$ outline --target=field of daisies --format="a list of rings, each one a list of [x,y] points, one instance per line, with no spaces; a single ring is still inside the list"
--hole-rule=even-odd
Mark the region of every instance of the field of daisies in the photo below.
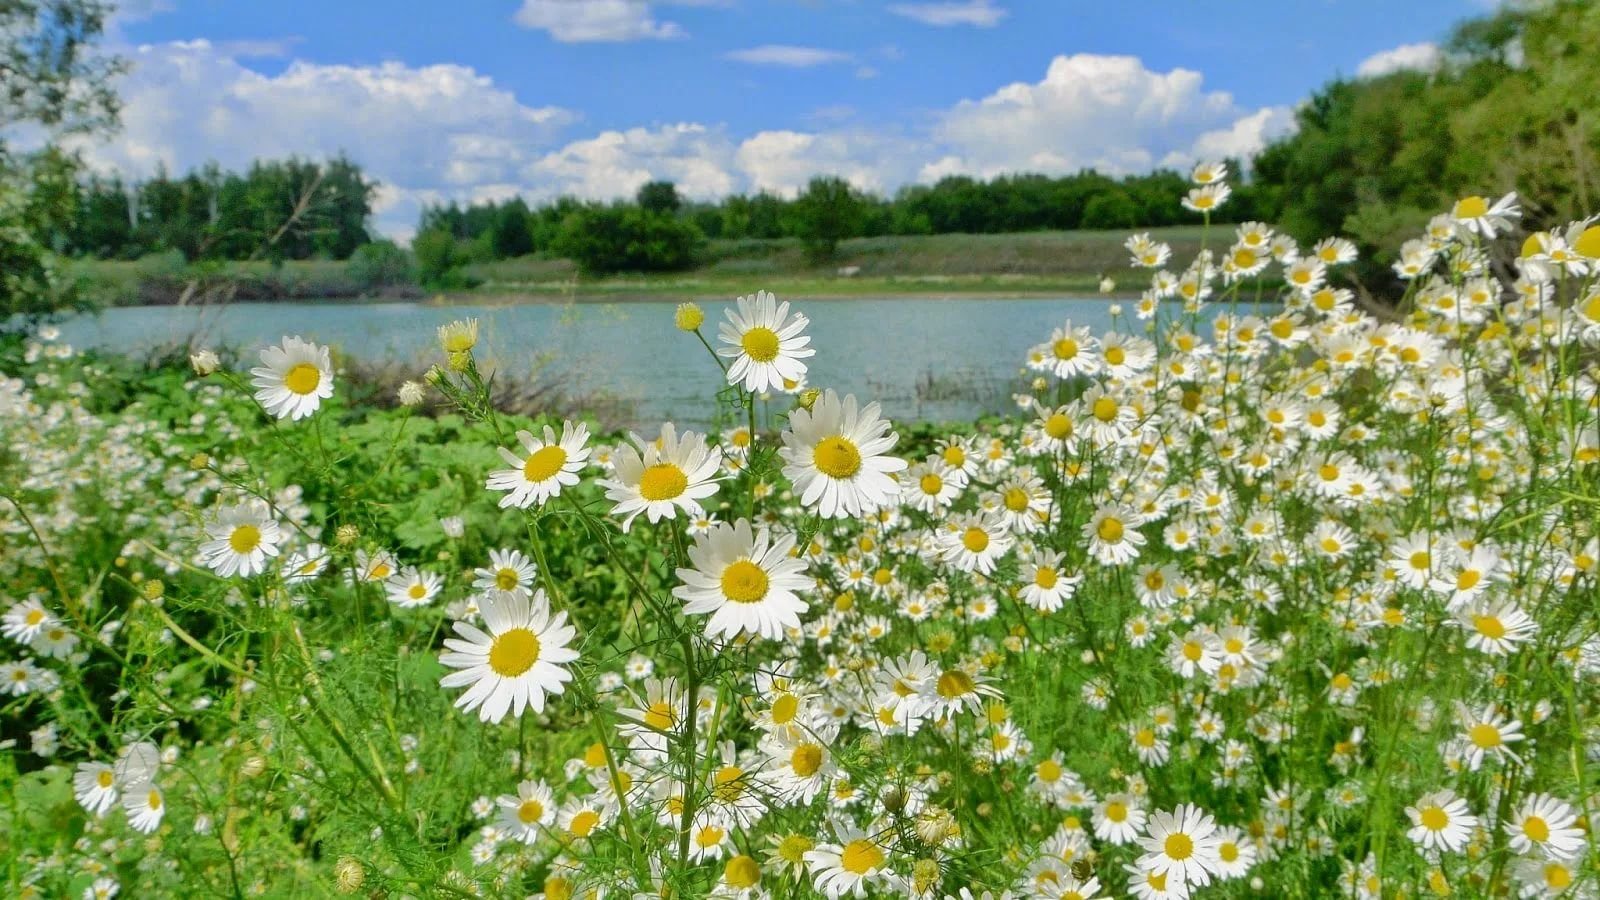
[[[162,370],[77,352],[45,329],[0,360],[0,877],[6,897],[937,898],[1600,897],[1600,415],[1600,225],[1525,233],[1516,198],[1463,197],[1400,252],[1392,311],[1360,302],[1347,286],[1355,246],[1334,237],[1306,247],[1262,224],[1209,229],[1208,249],[1189,261],[1141,235],[1126,244],[1149,287],[1100,333],[1070,324],[1018,339],[1016,412],[968,425],[889,422],[873,400],[806,383],[813,347],[803,306],[760,292],[715,309],[681,305],[659,332],[703,345],[728,386],[704,401],[711,434],[663,423],[636,434],[602,434],[583,421],[521,418],[497,411],[472,320],[441,328],[438,359],[387,411],[352,403],[331,349],[292,335],[232,366],[208,350]],[[1224,171],[1202,166],[1185,204],[1203,215],[1228,199]]]

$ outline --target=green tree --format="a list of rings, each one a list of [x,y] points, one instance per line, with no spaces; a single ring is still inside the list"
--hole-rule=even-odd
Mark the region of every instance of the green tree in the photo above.
[[[585,274],[599,275],[629,271],[638,272],[683,270],[694,266],[704,238],[693,224],[669,215],[650,212],[633,204],[607,207],[591,207],[574,212],[566,220],[555,244],[555,252],[574,261]]]
[[[1081,223],[1081,228],[1102,230],[1130,228],[1139,225],[1140,212],[1132,198],[1122,188],[1113,188],[1093,196],[1084,207]]]
[[[64,136],[100,132],[115,126],[118,108],[111,82],[124,66],[120,59],[94,52],[93,46],[101,34],[108,5],[90,0],[6,0],[0,3],[0,329],[14,315],[23,315],[26,324],[51,313],[80,306],[83,301],[62,273],[56,245],[65,245],[73,229],[78,197],[76,182],[79,166],[76,157],[58,148]],[[8,145],[6,135],[43,134],[44,148],[21,154]]]
[[[493,256],[502,259],[519,257],[533,252],[535,244],[529,225],[529,210],[520,197],[499,206],[493,227],[490,232],[490,244]]]
[[[636,203],[647,212],[663,214],[674,214],[680,209],[681,201],[673,183],[666,181],[651,181],[641,186],[637,192]]]
[[[810,257],[818,262],[832,259],[841,240],[859,235],[863,213],[863,201],[853,187],[844,179],[836,177],[816,177],[810,181],[807,188],[795,202],[793,210],[797,233]]]

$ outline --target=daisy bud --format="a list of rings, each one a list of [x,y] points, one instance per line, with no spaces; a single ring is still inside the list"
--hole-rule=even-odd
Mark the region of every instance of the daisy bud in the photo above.
[[[697,331],[703,323],[705,318],[703,310],[696,304],[685,302],[676,307],[674,317],[675,326],[682,331],[689,332]]]
[[[882,798],[882,805],[887,812],[896,814],[904,810],[908,799],[906,792],[898,786],[892,786],[884,791]]]
[[[215,372],[220,366],[220,360],[216,353],[208,349],[203,349],[197,353],[190,356],[191,366],[197,375],[206,376]]]
[[[342,546],[349,546],[355,544],[360,538],[360,534],[359,530],[356,526],[347,524],[339,527],[336,532],[335,541]]]
[[[444,371],[437,366],[433,366],[424,374],[424,380],[428,383],[436,386],[446,382],[448,377]]]
[[[345,894],[353,894],[362,887],[365,877],[365,870],[361,863],[353,857],[345,856],[337,862],[334,870],[336,887],[339,892]]]
[[[189,464],[192,469],[199,470],[205,469],[209,465],[210,457],[205,452],[198,452],[189,459]]]
[[[239,773],[241,777],[248,778],[255,778],[262,774],[266,769],[266,762],[261,756],[253,756],[246,759],[240,766]]]
[[[469,351],[451,352],[447,360],[449,369],[454,372],[461,373],[466,372],[470,367],[472,360],[472,356]]]
[[[798,401],[800,407],[809,411],[820,397],[822,393],[821,389],[810,388],[800,394]]]
[[[143,598],[148,601],[153,602],[162,598],[164,594],[164,585],[162,581],[158,579],[151,579],[143,584],[141,591]]]

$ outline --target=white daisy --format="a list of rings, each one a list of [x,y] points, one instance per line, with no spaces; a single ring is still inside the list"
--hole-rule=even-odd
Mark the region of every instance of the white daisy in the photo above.
[[[0,621],[0,633],[22,644],[30,644],[45,629],[57,623],[56,617],[46,609],[38,598],[31,597],[11,606]]]
[[[1471,814],[1465,800],[1457,797],[1453,791],[1446,789],[1424,795],[1415,805],[1404,809],[1413,826],[1408,831],[1406,836],[1426,850],[1457,852],[1463,848],[1480,820]]]
[[[627,531],[641,511],[653,523],[676,516],[675,506],[691,517],[705,515],[700,502],[717,493],[718,485],[713,478],[722,463],[721,449],[707,445],[703,435],[687,431],[679,435],[672,423],[665,423],[657,441],[648,441],[636,434],[629,435],[636,447],[625,444],[618,446],[614,459],[615,478],[599,482],[615,504],[611,514],[622,518],[622,530]]]
[[[564,420],[559,440],[552,426],[544,426],[542,440],[526,430],[519,430],[516,435],[526,454],[520,457],[506,448],[497,448],[501,456],[512,468],[492,471],[486,481],[486,489],[509,492],[498,502],[501,508],[525,508],[543,504],[560,493],[563,488],[579,484],[579,473],[585,466],[592,451],[587,445],[589,434],[586,425]]]
[[[557,810],[552,789],[542,781],[525,780],[520,783],[516,795],[503,795],[495,801],[501,809],[500,825],[510,837],[529,845],[534,844],[541,834],[541,830],[554,822]]]
[[[834,900],[847,894],[857,897],[863,897],[870,886],[887,884],[892,874],[887,868],[888,854],[885,848],[867,833],[851,825],[842,824],[836,827],[837,843],[822,843],[804,854],[805,863],[812,874],[814,889]]]
[[[1581,855],[1585,843],[1584,832],[1576,825],[1577,815],[1573,807],[1561,799],[1549,794],[1533,794],[1523,800],[1504,827],[1512,849],[1519,853],[1539,852],[1549,859],[1562,860],[1575,860]]]
[[[385,581],[385,587],[388,600],[401,608],[410,609],[426,605],[436,597],[442,585],[442,578],[434,573],[422,571],[413,566],[408,566]]]
[[[813,581],[805,575],[806,562],[791,556],[796,542],[792,535],[781,535],[774,540],[765,526],[755,531],[748,520],[741,518],[731,525],[721,522],[697,538],[688,552],[693,568],[677,568],[676,575],[684,583],[673,590],[673,595],[685,601],[685,615],[712,614],[705,631],[709,637],[733,638],[745,632],[777,641],[787,629],[800,627],[799,615],[809,606],[795,592],[811,589]]]
[[[439,657],[445,666],[460,670],[443,676],[440,683],[444,688],[469,687],[456,701],[456,705],[466,711],[477,709],[482,721],[498,723],[510,712],[518,718],[530,705],[535,712],[544,712],[547,695],[563,693],[572,675],[563,665],[579,658],[577,652],[568,648],[576,630],[567,624],[565,611],[552,615],[542,589],[529,598],[518,594],[495,594],[483,598],[481,613],[487,632],[460,620],[452,626],[460,638],[447,638],[444,643],[449,650]]]
[[[490,551],[490,563],[488,567],[475,569],[473,587],[481,591],[517,592],[526,594],[532,591],[538,572],[536,564],[519,551],[512,549],[496,549]]]
[[[158,828],[166,810],[164,794],[158,786],[148,780],[128,785],[123,797],[123,804],[131,827],[144,834],[151,834]]]
[[[326,567],[329,557],[327,550],[319,543],[312,542],[303,550],[292,553],[286,557],[280,570],[281,577],[286,584],[296,584],[312,580],[319,576]]]
[[[718,349],[717,355],[734,359],[727,372],[728,384],[742,384],[751,394],[784,389],[784,382],[797,383],[804,379],[808,367],[798,360],[815,355],[815,350],[809,347],[810,337],[801,333],[808,324],[807,317],[797,313],[790,317],[788,301],[779,302],[771,292],[761,291],[751,297],[739,296],[736,301],[737,309],[726,309],[727,321],[720,325],[719,338],[726,346]]]
[[[848,394],[842,399],[831,388],[818,398],[810,410],[798,409],[790,414],[789,429],[783,432],[783,474],[791,480],[803,506],[815,508],[825,518],[858,517],[889,504],[898,494],[901,488],[890,474],[907,468],[905,460],[885,455],[898,441],[875,401],[858,410],[856,398]]]
[[[288,418],[298,420],[313,414],[333,392],[333,372],[328,348],[305,341],[297,336],[285,336],[281,346],[269,346],[260,353],[263,366],[251,369],[253,384],[257,389],[255,397],[269,413],[279,419]]]
[[[117,802],[118,796],[114,771],[111,765],[97,762],[84,762],[79,764],[74,775],[74,793],[78,803],[88,812],[98,817],[103,815]]]
[[[279,524],[272,518],[269,507],[261,500],[248,500],[240,504],[216,509],[205,527],[209,539],[200,545],[199,554],[201,562],[222,577],[249,577],[265,571],[267,558],[277,556],[283,537]]]
[[[1217,827],[1211,816],[1193,804],[1182,804],[1171,812],[1157,811],[1151,815],[1146,825],[1147,836],[1138,842],[1146,851],[1138,860],[1139,867],[1149,873],[1161,873],[1186,885],[1206,885],[1219,870]]]

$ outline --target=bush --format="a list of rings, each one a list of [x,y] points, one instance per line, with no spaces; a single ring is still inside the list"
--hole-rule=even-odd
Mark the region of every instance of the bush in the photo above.
[[[415,273],[410,254],[392,241],[384,240],[365,244],[355,250],[347,264],[347,276],[365,292],[376,292],[388,287],[410,284],[415,281]]]
[[[594,275],[622,272],[678,271],[694,267],[704,241],[702,234],[693,224],[668,215],[629,206],[585,209],[574,213],[564,222],[554,247],[557,253],[574,261],[584,273]]]
[[[412,252],[415,259],[418,280],[426,287],[444,287],[452,273],[468,262],[457,246],[456,240],[450,233],[440,230],[430,230],[419,233],[413,241]]]
[[[1112,229],[1137,227],[1140,223],[1140,214],[1133,200],[1122,190],[1110,190],[1090,198],[1084,209],[1081,225],[1083,229]]]
[[[818,177],[811,180],[806,191],[797,200],[793,209],[797,233],[806,248],[807,254],[815,263],[833,259],[839,240],[859,235],[864,209],[862,198],[846,180],[835,177]]]

